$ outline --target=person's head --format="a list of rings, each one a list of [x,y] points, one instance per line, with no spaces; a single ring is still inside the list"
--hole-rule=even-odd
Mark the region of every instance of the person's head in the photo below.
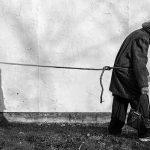
[[[150,21],[146,21],[148,22],[144,22],[142,25],[142,28],[149,32],[150,34]]]
[[[142,25],[143,28],[150,28],[150,21],[146,21],[148,22],[144,22]]]

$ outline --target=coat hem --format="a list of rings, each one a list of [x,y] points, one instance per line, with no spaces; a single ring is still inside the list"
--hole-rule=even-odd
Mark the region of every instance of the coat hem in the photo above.
[[[112,95],[116,95],[126,99],[136,99],[138,97],[138,95],[137,96],[130,96],[130,95],[127,95],[126,96],[117,92],[114,92],[110,90],[112,92]],[[140,96],[140,95],[139,96]]]

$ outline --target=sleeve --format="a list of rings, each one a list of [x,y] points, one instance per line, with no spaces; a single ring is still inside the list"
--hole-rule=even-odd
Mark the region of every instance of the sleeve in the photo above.
[[[144,87],[148,87],[148,77],[149,73],[146,66],[147,64],[148,59],[147,54],[148,56],[149,41],[147,39],[141,38],[136,40],[135,40],[133,44],[132,55],[133,53],[133,70],[135,74],[136,79],[140,88]]]

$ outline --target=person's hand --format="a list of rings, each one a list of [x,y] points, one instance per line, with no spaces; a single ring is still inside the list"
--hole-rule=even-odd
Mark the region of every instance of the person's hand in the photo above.
[[[141,93],[144,94],[148,95],[149,93],[149,88],[148,87],[145,87],[141,88]]]

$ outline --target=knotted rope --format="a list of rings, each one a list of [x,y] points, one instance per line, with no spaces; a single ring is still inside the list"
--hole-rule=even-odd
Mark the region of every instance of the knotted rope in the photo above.
[[[101,91],[100,98],[100,103],[104,102],[103,101],[102,96],[103,98],[104,87],[103,86],[102,79],[103,75],[106,70],[111,70],[113,68],[109,66],[104,66],[101,73],[100,78]]]
[[[101,95],[100,93],[100,103],[104,102],[103,101],[102,96],[103,98],[104,89],[102,81],[102,78],[105,71],[108,70],[108,71],[112,69],[128,69],[125,67],[115,67],[105,66],[102,68],[89,68],[73,67],[59,66],[45,65],[29,64],[20,63],[4,62],[0,61],[0,64],[9,65],[25,66],[36,67],[50,68],[63,69],[70,69],[81,70],[85,70],[98,71],[102,71],[100,77]]]
[[[130,69],[132,68],[124,67],[120,67],[116,66],[112,67],[108,66],[104,66],[102,69],[102,71],[100,77],[100,83],[101,87],[102,91],[101,89],[100,99],[100,103],[104,102],[103,101],[103,97],[102,99],[103,95],[104,89],[102,81],[102,78],[105,71],[108,70],[108,71],[112,69]]]

